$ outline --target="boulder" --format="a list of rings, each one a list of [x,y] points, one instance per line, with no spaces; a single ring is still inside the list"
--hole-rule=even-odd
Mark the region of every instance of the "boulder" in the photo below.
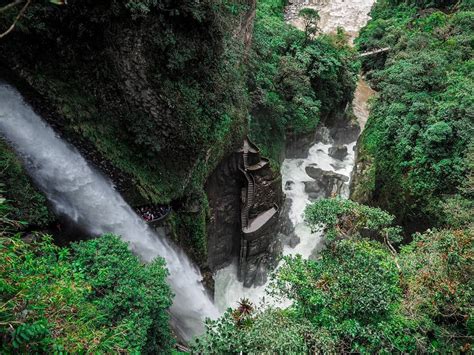
[[[293,188],[294,182],[290,180],[288,180],[285,184],[284,190],[287,191],[291,191]]]
[[[348,151],[346,146],[342,145],[336,145],[331,147],[330,147],[328,151],[328,155],[335,159],[341,160],[341,161],[348,155]]]
[[[342,193],[345,189],[345,185],[349,180],[349,178],[343,175],[330,171],[325,171],[319,168],[314,164],[312,164],[306,167],[306,173],[315,181],[309,181],[305,182],[305,190],[308,194],[311,199],[326,198],[334,195],[338,195]]]

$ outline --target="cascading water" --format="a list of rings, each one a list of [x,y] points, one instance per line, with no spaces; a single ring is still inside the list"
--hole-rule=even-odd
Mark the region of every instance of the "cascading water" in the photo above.
[[[347,198],[349,189],[348,183],[354,164],[355,157],[354,150],[356,142],[344,145],[349,153],[342,161],[329,156],[329,148],[333,145],[319,142],[310,147],[308,157],[304,159],[284,159],[281,170],[283,187],[286,195],[286,199],[290,200],[289,218],[294,228],[294,234],[299,240],[298,244],[292,246],[284,244],[283,255],[300,255],[304,258],[309,258],[322,247],[323,240],[321,232],[312,233],[310,229],[304,222],[303,214],[306,206],[312,201],[304,185],[313,180],[306,172],[306,168],[310,166],[316,166],[326,172],[332,172],[345,177],[347,181],[340,192],[341,197]],[[235,307],[240,298],[247,298],[255,304],[269,303],[275,306],[287,306],[288,302],[282,299],[277,300],[266,296],[265,290],[269,282],[261,286],[246,288],[237,278],[237,267],[233,264],[218,271],[215,277],[215,302],[221,313],[228,307]]]
[[[175,329],[185,340],[203,332],[203,318],[216,318],[218,313],[203,287],[199,270],[194,266],[183,252],[173,247],[164,236],[154,231],[138,217],[113,187],[112,183],[92,169],[78,151],[63,141],[24,101],[19,93],[12,87],[6,84],[0,83],[0,133],[8,140],[23,159],[27,169],[35,181],[51,202],[56,213],[67,216],[90,233],[96,236],[106,233],[114,233],[130,244],[131,249],[145,261],[149,262],[158,256],[165,258],[170,275],[169,282],[175,295],[171,311]]]
[[[284,159],[281,170],[283,187],[287,200],[290,200],[289,218],[294,228],[293,234],[300,241],[295,245],[284,245],[283,255],[300,255],[304,258],[309,258],[318,252],[323,245],[322,232],[311,233],[310,228],[304,223],[303,216],[304,209],[311,200],[310,195],[307,191],[305,183],[315,181],[308,174],[306,168],[310,166],[316,167],[325,172],[334,173],[347,178],[339,192],[340,197],[347,198],[349,190],[349,181],[354,165],[355,157],[354,150],[356,141],[344,145],[347,149],[347,155],[342,161],[329,156],[329,148],[333,145],[328,142],[319,141],[310,147],[307,158],[303,159]],[[308,2],[295,0],[287,9],[286,16],[287,21],[296,27],[304,29],[303,21],[299,18],[298,13],[301,8],[308,7],[316,9],[322,18],[318,25],[324,33],[335,32],[338,27],[342,27],[349,33],[351,41],[356,37],[359,29],[365,25],[369,19],[369,12],[375,0],[357,0],[353,1],[337,0],[317,0]],[[221,312],[228,307],[235,307],[240,298],[246,298],[256,304],[269,303],[275,306],[284,306],[289,305],[287,301],[266,298],[265,291],[268,285],[246,288],[237,278],[237,269],[235,265],[231,265],[218,271],[215,276],[215,303]],[[373,92],[361,78],[357,86],[353,103],[353,109],[362,130],[369,114],[367,102]]]

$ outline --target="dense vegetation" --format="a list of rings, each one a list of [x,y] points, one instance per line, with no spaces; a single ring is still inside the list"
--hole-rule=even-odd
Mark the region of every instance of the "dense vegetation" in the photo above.
[[[171,304],[171,293],[166,281],[167,272],[162,258],[144,266],[128,249],[127,245],[114,236],[108,235],[94,240],[77,243],[68,248],[61,248],[54,245],[50,237],[37,233],[26,236],[16,232],[20,222],[11,219],[15,214],[8,202],[2,197],[0,203],[0,299],[2,306],[0,310],[0,352],[5,353],[51,353],[55,352],[80,353],[94,353],[129,352],[154,353],[169,352],[174,341],[170,334],[168,309]]]
[[[305,219],[313,231],[324,225],[328,244],[316,261],[288,256],[273,278],[269,291],[270,296],[292,301],[290,308],[258,307],[245,300],[218,320],[207,323],[207,333],[193,345],[196,353],[360,353],[425,352],[454,353],[471,351],[474,335],[474,292],[473,187],[474,145],[472,141],[473,107],[473,13],[469,1],[379,0],[372,12],[372,18],[356,43],[361,51],[390,46],[390,51],[363,59],[362,67],[379,93],[360,144],[359,159],[364,165],[353,197],[372,206],[341,199],[320,200],[306,208]],[[259,0],[251,43],[247,36],[253,8],[252,1],[238,0],[223,1],[115,0],[104,2],[72,1],[62,9],[41,1],[33,2],[16,30],[2,44],[0,60],[41,94],[52,114],[47,116],[63,132],[125,174],[136,189],[134,198],[166,203],[179,198],[183,210],[169,222],[174,232],[186,235],[185,245],[197,260],[206,260],[206,235],[207,201],[201,185],[215,165],[248,132],[277,167],[285,136],[313,131],[319,121],[338,117],[351,99],[359,66],[354,50],[348,47],[344,33],[313,38],[316,26],[302,33],[283,22],[283,0]],[[22,231],[45,227],[53,220],[42,195],[36,191],[11,150],[0,140],[1,189],[6,190],[0,198],[0,351],[7,353],[112,353],[168,353],[173,345],[168,312],[172,297],[166,282],[167,272],[162,258],[144,266],[116,236],[108,235],[60,248],[45,234]],[[0,17],[2,29],[13,20],[14,10]],[[410,235],[412,229],[425,231]]]
[[[98,161],[105,159],[115,168],[129,176],[129,184],[136,187],[135,194],[154,202],[166,203],[173,199],[191,195],[202,187],[205,177],[223,155],[242,137],[247,116],[247,95],[245,91],[242,62],[244,43],[235,33],[250,9],[251,1],[190,0],[177,2],[168,0],[150,1],[113,0],[104,2],[86,1],[71,1],[65,6],[57,6],[40,1],[32,2],[15,31],[2,39],[1,62],[29,83],[46,100],[37,106],[45,107],[51,121],[70,137],[76,137],[76,146],[95,154]],[[18,10],[13,8],[0,16],[0,27],[8,27]]]
[[[343,113],[347,103],[351,101],[354,90],[358,68],[354,52],[347,44],[342,32],[335,36],[321,36],[310,39],[308,35],[285,22],[283,16],[284,0],[262,0],[257,2],[257,10],[251,56],[249,62],[249,91],[252,100],[250,114],[250,135],[261,147],[265,155],[271,158],[277,166],[282,153],[285,136],[289,134],[300,134],[313,132],[319,121],[330,119]]]
[[[41,228],[45,227],[54,220],[54,218],[47,205],[45,196],[40,193],[32,183],[18,158],[2,139],[0,139],[0,190],[5,190],[4,195],[10,202],[10,218],[14,220],[26,222],[23,226],[29,225]]]
[[[196,351],[224,353],[284,353],[293,352],[342,353],[355,352],[359,353],[428,352],[454,353],[471,350],[474,336],[474,287],[473,272],[474,246],[472,221],[455,230],[435,230],[415,235],[413,242],[396,250],[393,243],[399,242],[400,229],[392,225],[394,217],[381,210],[338,199],[318,201],[306,209],[306,220],[313,229],[325,222],[330,242],[317,260],[304,260],[300,257],[287,257],[283,266],[278,270],[268,291],[272,296],[290,300],[293,304],[285,309],[271,308],[256,308],[244,299],[236,310],[229,310],[220,320],[208,323],[206,335],[195,344]]]
[[[172,216],[175,238],[201,266],[207,261],[206,238],[207,199],[202,190],[204,182],[219,161],[241,144],[244,135],[248,133],[271,160],[276,171],[282,154],[286,135],[311,132],[320,120],[342,113],[352,96],[358,69],[354,51],[347,46],[341,34],[335,37],[324,36],[311,40],[302,32],[285,23],[283,16],[284,0],[259,0],[255,9],[255,0],[153,1],[114,0],[105,2],[85,1],[69,1],[67,6],[57,6],[47,1],[33,1],[14,31],[1,40],[0,64],[13,72],[13,83],[20,85],[18,78],[24,79],[34,106],[84,154],[102,168],[115,182],[128,202],[134,205],[173,202],[181,207],[179,215]],[[14,7],[0,15],[0,29],[8,28],[20,8]],[[197,216],[187,213],[188,206],[198,207]]]
[[[356,43],[361,51],[390,47],[388,52],[364,58],[363,67],[372,84],[379,94],[374,104],[360,147],[360,160],[365,166],[365,170],[353,196],[359,201],[377,205],[396,215],[399,221],[412,230],[422,230],[427,227],[449,225],[462,209],[466,215],[473,210],[473,188],[472,171],[474,152],[473,134],[474,110],[474,74],[473,65],[474,13],[471,1],[398,1],[380,0],[374,7],[371,14],[372,19],[362,31]]]
[[[313,230],[324,227],[327,244],[317,260],[304,260],[300,257],[286,257],[267,291],[271,296],[292,301],[288,308],[256,307],[244,299],[235,310],[230,310],[220,319],[207,325],[207,334],[195,343],[195,350],[228,353],[285,353],[289,352],[344,353],[456,353],[472,351],[474,336],[474,264],[473,167],[474,163],[473,124],[473,5],[467,1],[403,1],[381,0],[373,8],[370,21],[357,40],[360,51],[389,47],[389,51],[363,58],[363,68],[378,93],[359,147],[359,162],[363,166],[358,172],[353,198],[379,207],[366,206],[353,201],[337,199],[321,200],[308,206],[305,212],[306,221]],[[410,235],[413,230],[425,231]]]

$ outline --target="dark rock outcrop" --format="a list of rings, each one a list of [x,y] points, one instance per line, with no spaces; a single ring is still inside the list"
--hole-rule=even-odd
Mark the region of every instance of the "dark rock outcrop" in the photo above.
[[[278,223],[278,213],[258,228],[253,228],[255,221],[281,204],[283,196],[281,186],[281,177],[279,173],[272,170],[268,161],[261,159],[257,149],[246,140],[244,144],[246,153],[243,148],[231,154],[222,162],[218,166],[207,180],[206,187],[210,210],[210,216],[208,224],[208,263],[211,270],[215,271],[231,263],[234,259],[238,259],[239,265],[239,277],[243,282],[245,286],[258,285],[265,283],[268,272],[274,268],[277,258],[281,251],[281,247],[277,237]]]
[[[327,198],[332,196],[339,195],[347,188],[346,184],[349,180],[349,178],[343,175],[330,171],[325,171],[319,168],[315,165],[310,165],[305,168],[307,174],[315,181],[309,181],[305,182],[305,190],[308,194],[311,199]]]
[[[205,186],[205,190],[208,198],[210,210],[210,217],[208,221],[207,229],[208,241],[207,239],[208,261],[209,267],[215,271],[231,263],[233,259],[239,255],[241,234],[240,211],[241,188],[244,182],[241,172],[239,170],[239,157],[234,152],[220,163],[208,179]]]
[[[354,121],[351,121],[345,116],[339,120],[336,120],[331,123],[330,130],[330,134],[335,144],[340,145],[344,144],[348,144],[357,140],[358,136],[360,135],[361,129],[358,123]]]
[[[342,145],[337,145],[330,147],[327,154],[335,159],[342,160],[348,155],[348,151],[346,146]]]
[[[302,135],[298,135],[288,134],[286,139],[285,146],[285,159],[302,159],[307,158],[309,149],[316,141],[316,137],[317,131],[308,134]]]

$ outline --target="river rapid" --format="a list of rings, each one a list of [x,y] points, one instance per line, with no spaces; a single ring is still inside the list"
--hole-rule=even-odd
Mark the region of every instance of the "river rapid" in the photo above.
[[[351,141],[344,144],[337,144],[326,127],[319,127],[316,141],[309,147],[304,158],[285,159],[281,167],[283,190],[286,196],[285,206],[281,217],[292,225],[285,228],[285,235],[280,235],[283,245],[283,255],[300,255],[304,258],[314,258],[324,245],[324,239],[321,231],[312,234],[309,228],[304,222],[304,209],[311,202],[321,197],[338,195],[343,198],[348,198],[350,181],[355,162],[355,153],[357,137]],[[318,11],[321,17],[320,26],[323,33],[333,33],[340,27],[344,28],[349,35],[351,43],[361,29],[370,18],[368,14],[375,0],[356,0],[352,1],[336,0],[323,0],[310,6],[303,4],[310,1],[294,1],[287,7],[285,18],[291,24],[301,29],[303,25],[297,14],[302,7],[311,7]],[[227,307],[235,307],[241,298],[247,298],[255,304],[263,306],[270,305],[283,307],[288,305],[288,300],[276,300],[267,295],[265,291],[270,281],[261,286],[246,288],[237,278],[237,266],[233,264],[218,271],[215,275],[215,304],[222,313]],[[374,92],[363,79],[359,78],[352,104],[353,111],[362,130],[365,126],[369,113],[368,101]],[[336,146],[343,151],[347,148],[347,155],[335,158],[329,151]]]

